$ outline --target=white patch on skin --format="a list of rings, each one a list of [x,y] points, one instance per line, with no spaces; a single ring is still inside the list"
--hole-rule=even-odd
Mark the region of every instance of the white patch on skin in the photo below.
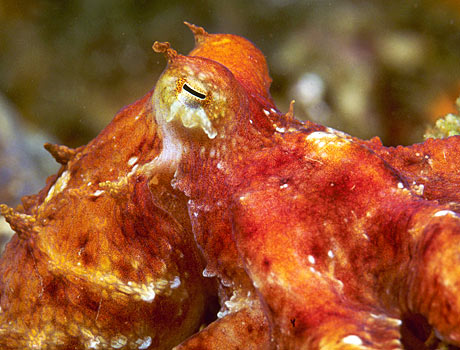
[[[264,114],[267,116],[271,115],[270,114],[270,112],[268,110],[264,109],[263,110]]]
[[[128,165],[131,166],[132,166],[137,162],[138,158],[139,157],[134,156],[132,157],[128,160]]]
[[[311,272],[322,278],[324,277],[322,273],[314,268],[314,267],[311,266],[309,269],[310,271]]]
[[[217,318],[220,318],[218,319],[225,317],[228,313],[229,315],[229,310],[225,310],[223,311],[219,311],[217,314]]]
[[[308,255],[308,260],[311,264],[315,264],[315,259],[312,255]]]
[[[328,132],[336,135],[346,139],[350,138],[351,137],[347,134],[341,131],[339,131],[335,129],[328,127],[326,127],[326,131]]]
[[[136,172],[139,166],[137,163],[127,175],[127,177],[133,176]]]
[[[110,344],[112,348],[118,349],[124,347],[127,343],[127,339],[125,336],[121,335],[118,336],[113,338],[112,338]]]
[[[91,330],[85,328],[81,328],[81,333],[82,337],[86,339],[85,344],[84,344],[86,349],[96,349],[107,348],[107,343],[105,339],[103,337],[94,335],[91,331]]]
[[[280,189],[284,189],[288,187],[288,184],[284,184],[280,186]]]
[[[173,281],[171,282],[170,287],[171,289],[175,289],[179,287],[181,285],[181,281],[179,276],[175,276]]]
[[[148,286],[143,290],[139,292],[140,296],[142,300],[148,302],[152,302],[154,299],[156,295],[152,285],[151,284]]]
[[[154,301],[156,295],[168,296],[172,294],[174,289],[179,287],[181,282],[178,276],[170,278],[165,277],[156,277],[158,278],[147,277],[147,279],[144,283],[140,283],[132,281],[125,282],[111,274],[104,274],[97,272],[93,274],[87,274],[86,269],[82,266],[77,266],[75,263],[71,268],[66,270],[67,275],[85,276],[84,279],[90,283],[95,284],[105,289],[111,290],[115,293],[121,292],[125,294],[134,296],[138,300],[142,300],[150,303]],[[54,251],[48,250],[47,252],[52,259],[48,261],[50,271],[62,271],[62,266]]]
[[[343,283],[340,279],[336,279],[334,280],[338,283],[340,290],[343,290],[344,285]]]
[[[424,185],[422,184],[418,184],[414,181],[413,180],[412,187],[414,191],[417,195],[422,196],[424,192]]]
[[[307,141],[311,143],[321,149],[327,146],[331,146],[340,147],[350,143],[350,140],[340,137],[334,134],[329,133],[320,131],[316,131],[309,134],[305,139]],[[321,153],[320,155],[323,157],[327,157],[327,153]]]
[[[404,187],[403,183],[399,182],[397,186],[399,189],[403,189]]]
[[[329,250],[328,252],[328,256],[331,258],[335,258],[333,257],[335,256],[332,250]]]
[[[202,273],[203,277],[205,277],[212,278],[216,276],[216,273],[213,271],[211,271],[206,268],[205,268]]]
[[[96,190],[92,195],[95,197],[97,197],[103,194],[104,192],[104,190]]]
[[[402,323],[403,322],[399,319],[386,316],[388,315],[380,314],[376,314],[370,313],[370,316],[375,319],[384,320],[392,323],[396,326],[400,326]]]
[[[70,172],[66,170],[61,175],[52,186],[49,191],[44,201],[44,203],[46,203],[52,198],[56,195],[64,190],[67,186],[68,182],[70,179]]]
[[[87,348],[90,349],[99,349],[100,340],[96,338],[92,339],[91,338],[88,342]]]
[[[234,313],[246,307],[251,307],[254,301],[250,299],[250,293],[243,293],[239,289],[234,290],[230,299],[224,302],[224,306],[217,314],[217,318],[221,318],[229,314]]]
[[[450,210],[443,210],[439,211],[434,214],[433,213],[433,217],[435,217],[448,216],[446,215],[452,216],[456,218],[459,218],[459,215],[456,213]]]
[[[201,106],[196,108],[192,108],[185,105],[183,101],[178,99],[172,103],[169,113],[166,118],[165,117],[166,122],[170,122],[176,118],[178,115],[180,119],[183,126],[187,128],[201,127],[210,139],[214,139],[217,135],[217,131],[213,128],[212,124],[205,111]]]
[[[141,350],[146,349],[150,346],[152,342],[152,338],[149,336],[146,337],[142,339],[138,339],[136,342],[137,345],[139,345],[138,348],[139,349]]]
[[[275,129],[276,131],[280,133],[283,133],[287,130],[283,127],[280,127],[276,126]]]
[[[163,137],[162,142],[163,142],[162,149],[161,153],[149,163],[145,164],[146,171],[155,174],[168,167],[171,172],[176,171],[184,150],[182,143],[178,139],[173,131],[169,130],[163,125],[161,129]],[[137,163],[133,169],[137,167]]]
[[[183,68],[187,74],[192,76],[196,73],[188,66],[183,66]]]
[[[337,137],[337,136],[333,134],[320,131],[317,131],[310,133],[306,138],[307,141],[319,141],[326,138],[327,139],[336,139]]]
[[[355,335],[348,335],[342,339],[342,342],[346,344],[359,346],[363,344],[362,340],[359,336]]]

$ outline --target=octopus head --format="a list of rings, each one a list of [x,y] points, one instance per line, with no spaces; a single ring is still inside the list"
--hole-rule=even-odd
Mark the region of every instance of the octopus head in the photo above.
[[[159,79],[155,88],[154,97],[154,103],[157,122],[164,128],[194,129],[204,133],[209,139],[213,139],[220,133],[223,126],[236,119],[241,102],[244,98],[241,85],[227,68],[219,63],[209,59],[200,57],[178,55],[174,50],[170,49],[168,44],[155,43],[154,50],[161,52],[165,52],[168,59],[168,66]]]

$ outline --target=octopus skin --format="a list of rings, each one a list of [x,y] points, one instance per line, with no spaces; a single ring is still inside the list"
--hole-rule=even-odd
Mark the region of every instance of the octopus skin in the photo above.
[[[187,56],[180,55],[166,43],[154,43],[154,50],[164,54],[169,64],[149,94],[121,111],[93,142],[74,150],[54,145],[46,146],[63,167],[37,195],[26,197],[17,209],[1,206],[2,212],[16,233],[0,259],[0,345],[2,349],[172,349],[181,350],[266,349],[429,349],[437,337],[443,346],[460,347],[460,137],[433,140],[407,147],[385,148],[377,137],[366,142],[325,126],[294,120],[292,105],[288,113],[279,112],[268,93],[271,81],[263,54],[245,38],[227,34],[208,34],[203,28],[188,24],[195,36],[196,46]],[[403,336],[413,320],[419,320],[429,330],[421,337]],[[215,320],[206,325],[210,301],[217,297],[221,308]]]
[[[156,125],[150,122],[151,110],[148,95],[137,103],[122,110],[113,121],[96,139],[86,146],[75,150],[48,145],[48,148],[63,166],[57,175],[50,178],[45,188],[37,195],[22,199],[24,204],[15,210],[3,207],[3,213],[17,233],[9,243],[1,259],[0,349],[102,349],[106,348],[169,349],[199,327],[205,304],[206,284],[201,274],[202,261],[193,239],[182,194],[170,190],[161,177],[148,177],[135,171],[144,164],[148,164],[158,156],[161,141],[156,134]],[[151,192],[148,186],[155,186],[156,192]]]

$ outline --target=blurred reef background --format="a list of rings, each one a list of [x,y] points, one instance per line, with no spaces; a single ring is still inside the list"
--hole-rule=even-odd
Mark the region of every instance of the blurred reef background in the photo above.
[[[434,124],[437,118],[454,111],[455,99],[460,93],[460,0],[383,1],[322,0],[196,1],[53,0],[22,1],[18,0],[0,0],[0,202],[15,206],[22,195],[36,192],[44,183],[46,177],[58,168],[42,149],[43,141],[62,143],[74,147],[85,144],[99,133],[121,107],[133,102],[154,87],[157,78],[165,66],[164,58],[150,50],[154,40],[168,41],[182,54],[193,49],[193,36],[183,24],[184,20],[204,27],[209,32],[223,32],[241,35],[253,41],[266,55],[273,80],[271,92],[279,108],[287,112],[290,99],[296,99],[295,114],[300,119],[311,119],[363,138],[379,135],[386,145],[407,144],[421,141],[426,127]],[[7,230],[5,222],[0,221],[0,232]]]

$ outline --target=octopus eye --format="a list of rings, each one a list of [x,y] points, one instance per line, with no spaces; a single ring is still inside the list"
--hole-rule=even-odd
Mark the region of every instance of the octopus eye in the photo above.
[[[199,92],[193,89],[185,83],[184,83],[182,88],[189,93],[194,96],[202,100],[204,100],[206,97],[206,95]]]
[[[183,78],[176,79],[176,82],[173,97],[170,101],[169,109],[164,118],[166,122],[170,122],[174,120],[180,120],[181,124],[186,128],[201,128],[211,140],[218,134],[211,121],[213,119],[208,116],[208,108],[212,101],[212,92],[208,93],[204,84],[199,81],[194,81],[193,86],[197,86],[197,88],[192,88],[190,84]],[[161,92],[160,88],[156,88],[154,92]],[[158,106],[160,106],[162,102],[160,99]],[[160,107],[158,110],[161,111]]]

